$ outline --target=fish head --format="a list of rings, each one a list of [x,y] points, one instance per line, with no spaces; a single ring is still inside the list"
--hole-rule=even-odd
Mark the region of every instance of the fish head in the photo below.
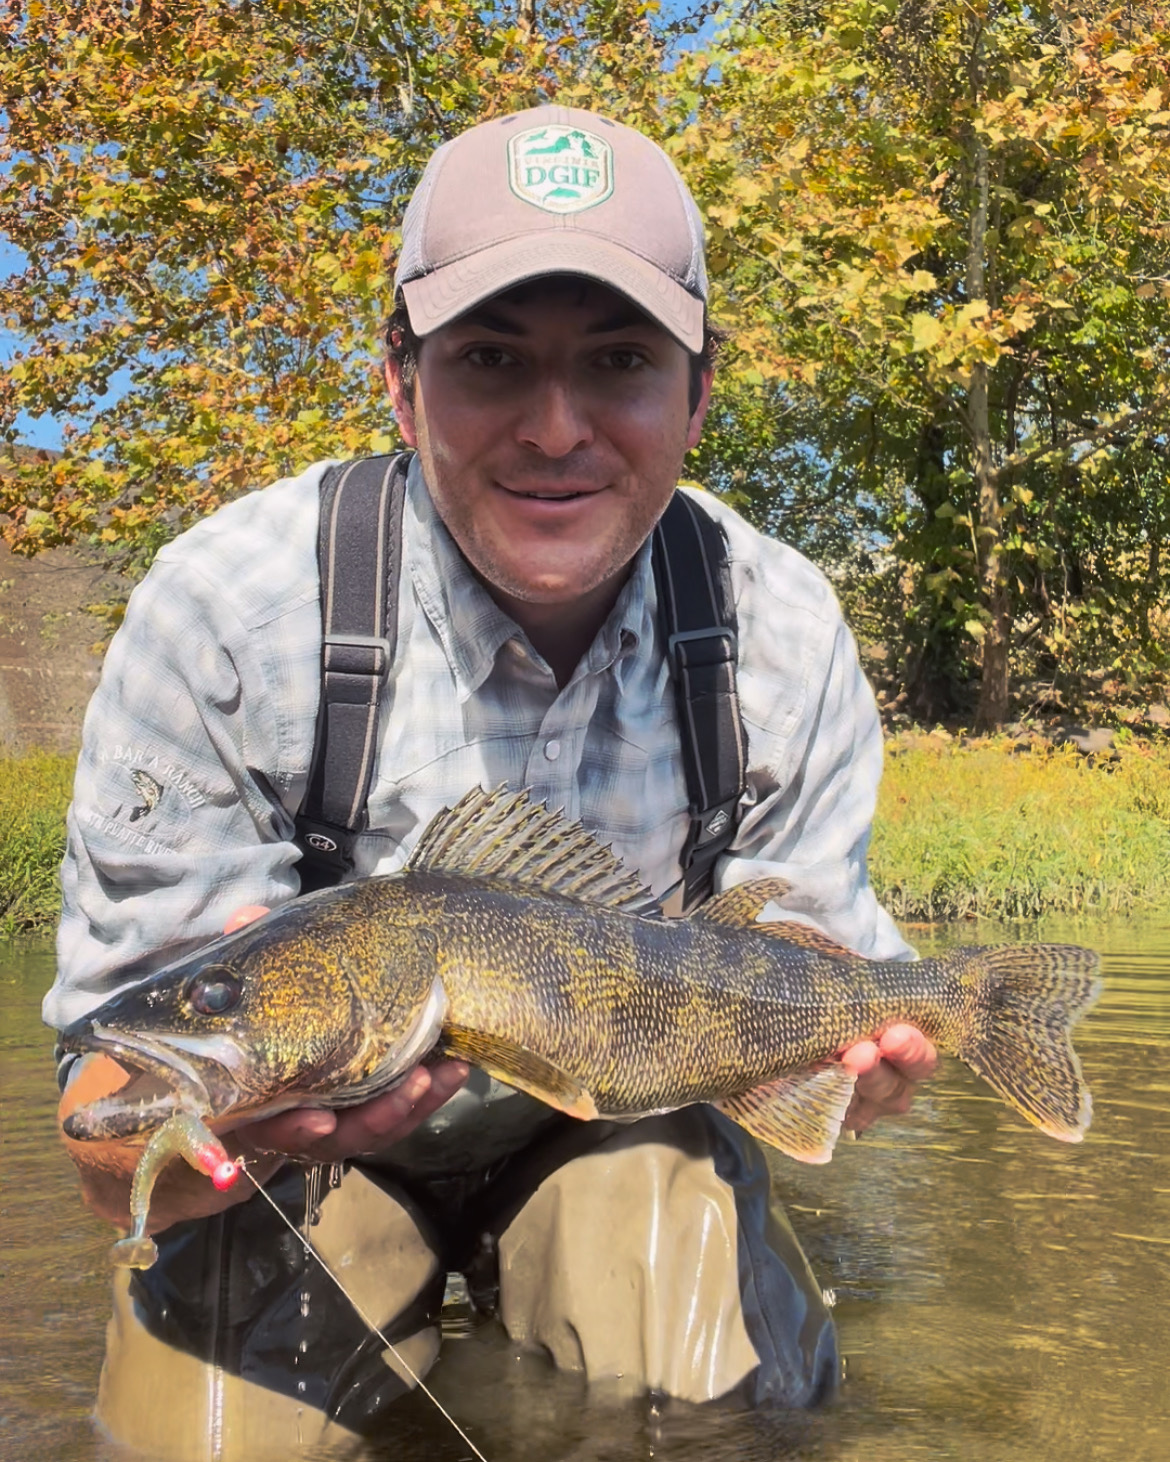
[[[73,1110],[63,1127],[75,1141],[146,1136],[180,1110],[207,1120],[265,1115],[315,1101],[345,1105],[347,1090],[382,1090],[411,1067],[437,1039],[442,1010],[434,935],[411,919],[379,906],[369,887],[381,879],[323,891],[283,906],[242,929],[169,964],[69,1026],[59,1037],[63,1050],[105,1052],[130,1073],[130,1081],[114,1094]]]

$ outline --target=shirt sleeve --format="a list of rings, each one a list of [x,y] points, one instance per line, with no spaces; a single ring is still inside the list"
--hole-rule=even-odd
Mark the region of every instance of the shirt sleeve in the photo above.
[[[229,604],[230,595],[183,561],[160,559],[132,596],[124,622],[109,648],[100,682],[86,714],[61,875],[63,903],[57,950],[57,977],[42,1006],[45,1022],[60,1028],[177,955],[215,938],[232,911],[249,903],[276,905],[297,893],[295,826],[277,791],[282,763],[281,723],[267,668]]]
[[[836,620],[817,695],[811,695],[798,733],[788,744],[796,747],[790,771],[778,777],[774,768],[758,767],[753,754],[748,788],[756,803],[746,811],[731,851],[716,868],[716,889],[724,889],[757,877],[780,877],[792,886],[781,907],[769,904],[768,915],[808,922],[866,958],[909,959],[915,954],[877,900],[868,880],[866,857],[883,764],[882,730],[872,692],[860,666],[853,637],[843,622]]]

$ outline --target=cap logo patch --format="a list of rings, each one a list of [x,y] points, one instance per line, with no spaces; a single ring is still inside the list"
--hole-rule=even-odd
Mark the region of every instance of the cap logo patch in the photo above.
[[[510,187],[517,197],[551,214],[568,214],[585,210],[607,200],[613,191],[613,154],[609,144],[591,132],[561,124],[550,124],[540,128],[527,130],[510,138],[507,145]]]

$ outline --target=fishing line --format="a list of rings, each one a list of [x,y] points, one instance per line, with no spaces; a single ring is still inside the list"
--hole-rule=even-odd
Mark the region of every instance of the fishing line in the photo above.
[[[412,1381],[432,1403],[481,1462],[488,1462],[484,1455],[459,1424],[407,1362],[400,1351],[368,1316],[362,1307],[333,1272],[309,1239],[293,1223],[270,1195],[253,1177],[242,1158],[236,1158],[237,1164],[256,1189],[332,1281],[351,1305],[359,1317],[387,1348]]]

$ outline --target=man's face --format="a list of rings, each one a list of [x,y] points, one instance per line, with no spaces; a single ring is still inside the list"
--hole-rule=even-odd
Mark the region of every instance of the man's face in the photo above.
[[[473,568],[502,604],[561,606],[599,604],[616,594],[630,561],[664,510],[680,473],[685,454],[698,441],[711,384],[707,374],[698,410],[689,412],[689,356],[679,343],[622,297],[584,279],[558,278],[510,290],[426,337],[420,350],[413,402],[407,400],[393,368],[387,372],[402,435],[417,450],[437,511]]]

